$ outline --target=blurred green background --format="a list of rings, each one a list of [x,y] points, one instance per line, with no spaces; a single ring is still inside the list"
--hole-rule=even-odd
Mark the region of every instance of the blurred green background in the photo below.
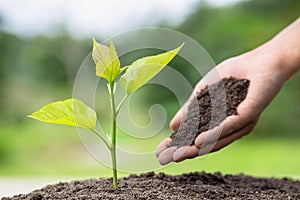
[[[0,21],[0,140],[0,176],[77,176],[83,177],[110,176],[110,170],[93,159],[84,148],[74,128],[44,124],[31,120],[25,117],[47,103],[71,97],[74,78],[81,63],[93,47],[90,38],[82,38],[74,37],[71,32],[63,28],[54,35],[35,35],[31,37],[24,37],[1,28],[4,21]],[[160,170],[172,174],[176,174],[192,171],[201,171],[229,173],[243,173],[262,176],[291,176],[296,177],[300,175],[300,129],[299,125],[300,113],[299,101],[300,97],[300,76],[298,75],[286,83],[279,95],[266,110],[261,117],[260,121],[253,133],[222,150],[205,157],[170,165]],[[179,31],[197,40],[208,52],[217,64],[225,59],[245,52],[265,42],[298,17],[300,12],[300,0],[252,0],[250,1],[240,1],[232,5],[217,7],[211,5],[206,1],[199,1],[185,20],[176,26],[165,22],[158,23],[158,26],[171,28]],[[177,100],[162,89],[148,87],[139,99],[142,109],[154,103],[162,103],[168,110],[169,121],[179,108]],[[146,147],[155,149],[160,139]],[[181,64],[178,58],[172,65],[177,66]],[[164,135],[165,137],[172,132],[166,128]],[[155,96],[148,97],[151,92],[155,90]],[[118,139],[123,140],[121,134]]]

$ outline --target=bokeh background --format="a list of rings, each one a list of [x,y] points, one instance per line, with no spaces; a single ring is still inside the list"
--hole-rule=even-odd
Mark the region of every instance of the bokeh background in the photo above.
[[[77,178],[110,176],[110,169],[102,165],[92,158],[82,145],[75,129],[68,127],[45,124],[30,120],[26,116],[47,103],[71,97],[74,78],[81,63],[92,49],[91,36],[100,40],[129,29],[153,26],[170,28],[184,33],[198,41],[208,52],[217,64],[225,59],[245,52],[265,42],[298,17],[300,12],[300,0],[253,0],[207,1],[199,0],[177,1],[108,1],[99,2],[95,1],[21,1],[0,0],[0,142],[0,177],[12,177],[69,176]],[[300,128],[299,124],[300,116],[300,76],[298,75],[286,83],[281,92],[263,114],[259,123],[253,133],[222,150],[205,157],[170,165],[160,170],[173,175],[191,171],[200,171],[230,173],[244,173],[257,176],[300,177]],[[161,103],[168,110],[169,121],[179,108],[176,98],[167,92],[154,86],[150,86],[136,97],[142,113],[147,113],[150,104]],[[183,73],[195,83],[200,77],[194,77],[187,71]],[[171,63],[174,67],[182,65],[182,61],[178,59]],[[154,149],[160,141],[158,140],[146,146]],[[165,137],[171,133],[166,124]],[[119,139],[123,140],[120,133]]]

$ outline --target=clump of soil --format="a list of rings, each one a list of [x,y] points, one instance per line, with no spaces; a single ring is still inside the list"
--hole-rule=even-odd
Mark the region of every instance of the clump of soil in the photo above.
[[[187,113],[186,113],[180,126],[178,130],[171,135],[172,141],[168,146],[175,146],[179,147],[184,146],[193,145],[196,137],[201,133],[206,131],[212,129],[217,126],[229,116],[232,115],[237,115],[237,108],[240,103],[245,99],[247,94],[250,81],[247,79],[239,79],[232,77],[228,78],[225,78],[218,82],[214,84],[207,86],[202,90],[200,92],[197,97],[192,99],[187,109]]]
[[[70,183],[59,183],[55,185],[50,185],[38,190],[36,190],[29,194],[18,195],[11,198],[2,198],[2,200],[24,200],[69,199],[76,200],[83,199],[89,200],[100,199],[127,200],[137,199],[150,200],[154,199],[158,200],[175,199],[179,200],[186,199],[222,199],[226,200],[239,199],[300,199],[300,181],[294,181],[286,178],[282,179],[270,178],[256,178],[248,176],[242,174],[238,175],[227,175],[223,176],[219,173],[212,174],[201,172],[190,173],[177,176],[170,176],[163,173],[156,174],[152,172],[140,175],[131,175],[126,178],[119,179],[119,189],[114,189],[112,185],[112,179],[94,179],[82,181],[74,181]]]

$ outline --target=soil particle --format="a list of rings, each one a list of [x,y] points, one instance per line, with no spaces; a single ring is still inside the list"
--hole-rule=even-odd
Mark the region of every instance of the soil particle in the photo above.
[[[239,79],[232,77],[228,78],[225,78],[218,82],[211,85],[205,87],[196,97],[191,99],[190,103],[188,106],[187,111],[180,126],[178,130],[171,135],[172,141],[168,146],[177,146],[177,147],[193,145],[195,139],[199,134],[208,130],[212,129],[217,126],[229,116],[234,115],[238,115],[237,108],[240,103],[245,99],[247,94],[250,81],[247,79]]]
[[[35,200],[58,199],[86,200],[103,199],[126,200],[139,199],[148,200],[153,199],[160,200],[173,199],[177,200],[188,199],[237,199],[246,199],[250,200],[255,199],[300,199],[300,181],[294,181],[286,178],[282,179],[270,178],[255,178],[241,174],[237,175],[222,175],[218,173],[211,174],[203,172],[198,172],[174,176],[167,175],[163,173],[157,173],[149,172],[139,176],[135,175],[131,175],[125,178],[119,179],[119,189],[114,189],[112,185],[112,179],[94,179],[82,181],[75,181],[68,183],[59,183],[55,185],[50,185],[38,190],[36,190],[29,194],[23,194],[15,196],[11,198],[2,198],[2,200]]]

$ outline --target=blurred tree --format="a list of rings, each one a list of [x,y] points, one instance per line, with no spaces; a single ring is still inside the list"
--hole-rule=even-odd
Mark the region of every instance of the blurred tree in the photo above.
[[[20,41],[17,37],[12,34],[8,33],[4,31],[0,28],[0,110],[3,110],[3,107],[5,107],[5,105],[3,105],[4,91],[4,86],[5,80],[11,68],[15,67],[18,61],[16,58],[19,51],[18,46],[19,48]]]
[[[23,74],[25,73],[33,79],[42,84],[45,83],[49,83],[54,86],[58,87],[58,86],[66,84],[75,77],[76,72],[84,58],[88,54],[90,46],[89,43],[73,39],[68,33],[63,33],[53,37],[38,36],[27,41],[24,46],[24,49],[21,55],[21,58],[24,62],[22,68],[23,69],[18,71]]]
[[[26,108],[25,104],[29,103],[36,94],[33,92],[44,91],[48,91],[49,94],[53,90],[57,91],[72,85],[73,80],[80,65],[91,49],[92,43],[91,41],[76,40],[66,33],[59,34],[53,37],[37,36],[30,38],[22,38],[4,31],[0,29],[0,82],[1,86],[0,91],[0,107],[2,115],[0,117],[7,120],[12,120],[23,121],[20,119],[24,119],[24,109]],[[30,90],[30,87],[37,88],[37,90]]]
[[[208,1],[201,1],[197,10],[177,29],[180,31],[190,36],[200,42],[213,58],[218,63],[225,59],[242,53],[255,47],[269,39],[299,16],[300,10],[300,1],[296,0],[266,0],[264,1],[256,0],[250,1],[243,1],[233,6],[215,8],[209,6]]]

